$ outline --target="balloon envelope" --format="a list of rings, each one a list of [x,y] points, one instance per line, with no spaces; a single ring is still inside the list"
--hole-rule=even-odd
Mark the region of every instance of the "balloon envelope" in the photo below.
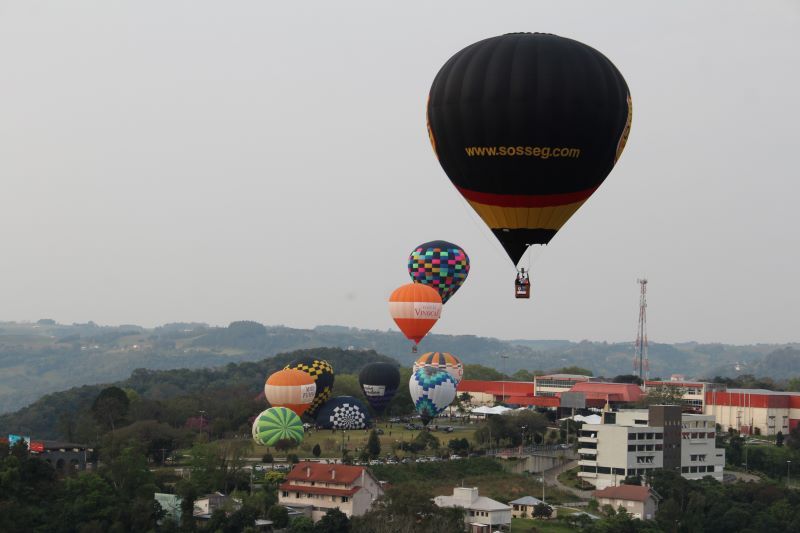
[[[451,375],[457,385],[462,380],[464,371],[463,364],[456,356],[446,352],[428,352],[419,357],[415,362],[413,366],[413,371],[416,372],[419,368],[426,367],[432,367],[446,372]]]
[[[469,259],[465,251],[460,247],[446,241],[438,240],[419,245],[411,253],[408,260],[408,271],[413,281],[424,284],[433,288],[439,292],[443,304],[447,302],[463,284],[467,277],[470,268]]]
[[[292,410],[299,416],[309,408],[315,396],[316,390],[316,385],[312,377],[303,371],[292,369],[284,369],[270,375],[266,381],[264,388],[266,398],[272,407],[286,407]]]
[[[394,364],[382,362],[377,362],[366,365],[359,374],[359,383],[364,394],[368,402],[376,412],[382,412],[388,405],[398,390],[400,383],[400,373],[398,367]]]
[[[546,244],[600,185],[613,168],[625,145],[631,125],[632,105],[626,82],[614,65],[598,51],[577,41],[549,34],[516,33],[491,38],[469,45],[449,59],[437,74],[430,91],[427,112],[429,137],[441,166],[457,189],[490,228],[516,265],[530,244]]]
[[[318,426],[324,429],[362,429],[366,428],[370,425],[371,419],[366,406],[359,400],[351,396],[341,396],[329,400],[320,408],[316,420]]]
[[[414,283],[409,283],[398,288],[391,295],[389,301],[390,314],[401,331],[408,339],[418,344],[429,331],[441,316],[442,300],[437,291],[425,285]]]
[[[254,440],[259,444],[269,446],[273,445],[280,440],[292,439],[298,444],[303,441],[304,433],[302,422],[299,416],[291,410],[284,407],[273,407],[262,412],[255,420],[252,427],[252,432]]]
[[[456,384],[452,377],[447,372],[431,367],[422,367],[412,374],[408,384],[411,397],[417,411],[421,416],[422,421],[426,424],[444,410],[456,397]]]
[[[304,371],[313,378],[316,385],[316,390],[314,398],[310,406],[306,412],[309,416],[314,417],[319,409],[331,396],[335,377],[333,367],[327,360],[319,359],[312,357],[302,357],[291,362],[286,368]]]

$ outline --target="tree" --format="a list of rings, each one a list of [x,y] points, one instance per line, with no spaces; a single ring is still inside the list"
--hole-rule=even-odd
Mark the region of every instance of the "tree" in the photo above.
[[[782,447],[784,442],[784,437],[783,432],[779,431],[776,435],[776,440],[775,442],[777,447]]]
[[[332,508],[327,511],[320,521],[315,524],[314,531],[316,533],[348,533],[350,530],[350,521],[346,515],[337,508]]]
[[[380,456],[381,451],[381,447],[380,440],[377,433],[375,429],[370,432],[366,447],[366,449],[370,457],[370,458],[374,459]]]
[[[91,407],[91,412],[100,424],[109,429],[114,430],[117,423],[124,419],[129,409],[129,399],[125,391],[118,387],[113,386],[103,389],[95,399]]]
[[[281,439],[275,442],[274,446],[277,451],[284,452],[297,447],[298,443],[293,439]]]
[[[533,512],[533,518],[541,518],[545,519],[550,518],[554,510],[548,505],[543,502],[540,502],[534,507]]]
[[[593,376],[593,372],[591,370],[574,365],[572,366],[566,366],[559,369],[553,371],[552,373],[568,374],[572,374],[589,376]]]
[[[289,529],[289,533],[314,533],[314,525],[313,521],[309,518],[305,516],[301,516],[294,519],[291,523]]]
[[[312,455],[313,453],[314,457],[318,458],[320,457],[322,452],[319,443],[316,443],[312,450]]]
[[[289,523],[289,519],[288,510],[284,506],[280,505],[274,505],[270,507],[267,513],[267,519],[271,520],[275,529],[281,529],[286,527]]]
[[[264,453],[262,457],[262,462],[270,464],[274,462],[274,458],[272,454],[270,453]]]
[[[631,374],[621,375],[615,376],[612,380],[612,382],[617,383],[629,383],[633,384],[642,385],[642,380],[639,376]]]
[[[478,364],[466,364],[464,367],[464,372],[463,379],[478,380],[495,381],[504,379],[508,379],[508,377],[493,368],[491,368]]]

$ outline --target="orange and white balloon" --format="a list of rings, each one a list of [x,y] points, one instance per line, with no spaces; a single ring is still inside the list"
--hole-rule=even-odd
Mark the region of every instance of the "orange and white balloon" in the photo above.
[[[305,372],[295,369],[285,369],[274,373],[267,378],[264,388],[266,398],[272,407],[285,407],[292,410],[300,417],[311,405],[314,399],[316,391],[316,384],[313,378]]]
[[[392,317],[403,334],[416,345],[422,340],[441,316],[442,300],[438,292],[429,286],[417,283],[410,283],[400,287],[391,294],[389,301],[389,310]]]

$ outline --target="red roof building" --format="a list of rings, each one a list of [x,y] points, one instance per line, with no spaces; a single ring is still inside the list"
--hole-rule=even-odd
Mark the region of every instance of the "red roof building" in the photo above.
[[[642,390],[637,384],[623,383],[585,382],[579,382],[572,387],[569,392],[580,392],[585,394],[587,407],[603,407],[607,404],[631,403],[639,401],[645,396]],[[556,393],[559,398],[562,393]]]
[[[466,380],[460,381],[457,388],[458,394],[468,392],[472,397],[471,404],[476,406],[481,405],[493,405],[498,402],[511,403],[508,398],[513,397],[519,398],[526,397],[530,398],[534,397],[534,382],[506,381]]]
[[[337,508],[349,517],[362,515],[368,511],[374,501],[384,493],[380,484],[365,467],[313,462],[299,462],[287,476],[287,481],[279,485],[279,504],[302,512],[316,522],[330,509]]]

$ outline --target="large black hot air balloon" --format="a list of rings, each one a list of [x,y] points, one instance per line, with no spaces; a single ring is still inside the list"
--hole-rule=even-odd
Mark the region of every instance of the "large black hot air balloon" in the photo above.
[[[598,51],[577,41],[549,34],[516,33],[490,38],[468,46],[449,59],[438,73],[431,87],[427,111],[430,140],[441,165],[453,184],[491,229],[516,265],[530,244],[548,244],[555,234],[600,185],[614,166],[626,143],[632,116],[631,100],[626,82],[613,64]]]
[[[359,383],[364,394],[367,400],[374,410],[379,413],[383,412],[397,392],[400,384],[400,373],[398,367],[394,364],[382,362],[375,362],[367,365],[363,368],[359,374]]]

